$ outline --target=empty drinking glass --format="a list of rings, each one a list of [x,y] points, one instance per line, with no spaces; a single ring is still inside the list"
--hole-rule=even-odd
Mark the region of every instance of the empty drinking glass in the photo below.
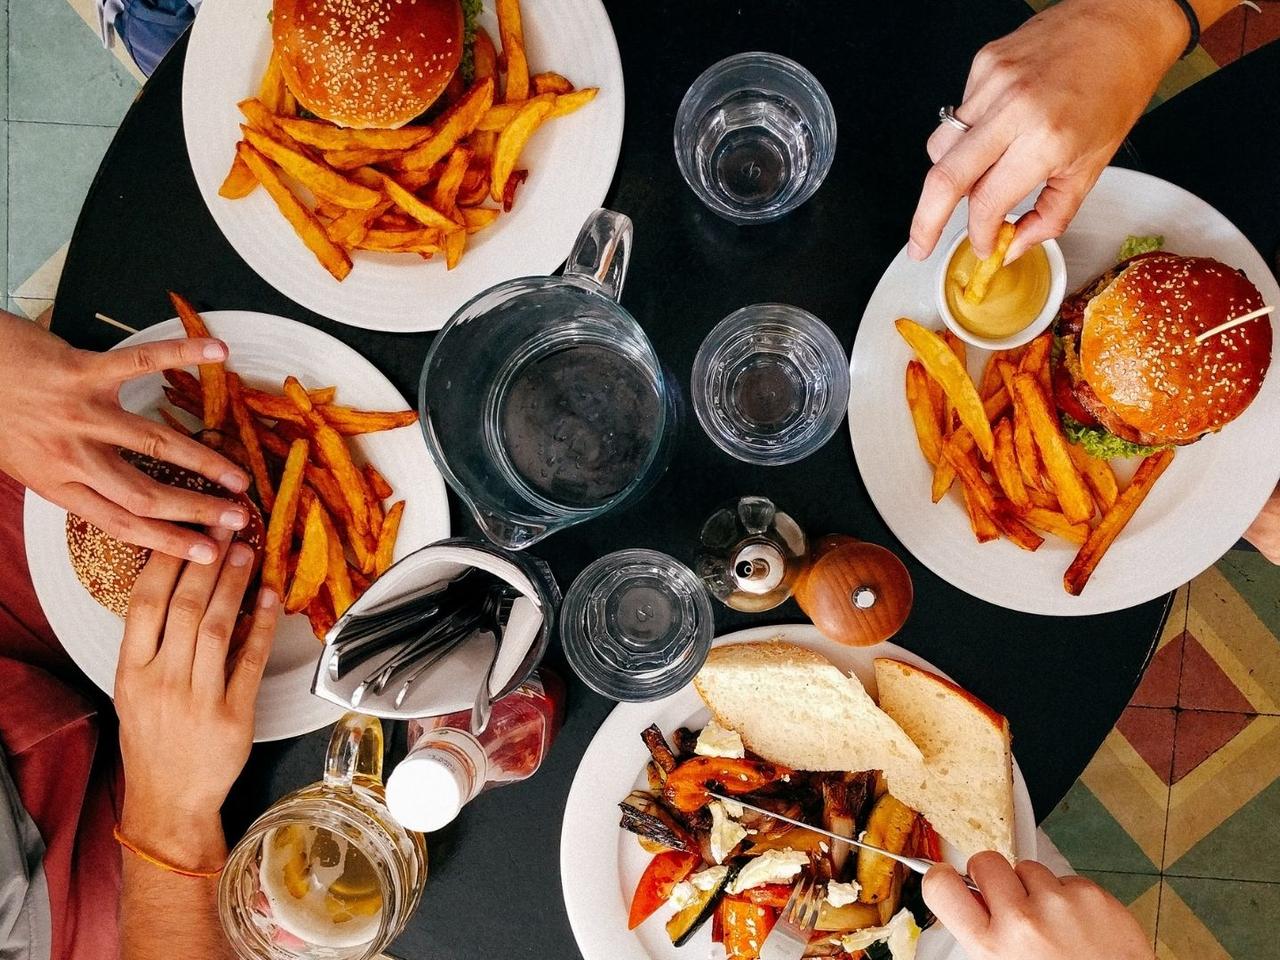
[[[696,415],[706,434],[724,451],[741,460],[762,465],[779,465],[798,461],[823,445],[835,432],[846,413],[850,381],[847,357],[839,341],[823,321],[800,308],[783,304],[756,304],[736,311],[718,324],[704,340],[694,360],[691,391]]]
[[[595,691],[616,700],[647,701],[670,695],[690,681],[706,659],[714,631],[714,616],[704,584],[689,568],[663,553],[644,549],[630,549],[612,553],[595,561],[580,574],[567,592],[561,610],[561,635],[564,654],[579,677]]]
[[[793,60],[769,53],[751,52],[729,57],[706,70],[686,92],[677,115],[674,135],[676,156],[683,177],[703,203],[720,216],[739,224],[761,223],[777,219],[807,201],[817,190],[831,167],[836,145],[836,123],[832,103],[814,75]]]

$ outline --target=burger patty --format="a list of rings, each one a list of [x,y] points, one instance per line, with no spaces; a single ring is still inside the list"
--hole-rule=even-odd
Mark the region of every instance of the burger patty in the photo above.
[[[1139,445],[1160,445],[1160,439],[1126,424],[1102,402],[1084,378],[1077,375],[1078,365],[1065,362],[1065,351],[1070,350],[1075,357],[1079,356],[1085,309],[1090,301],[1110,284],[1128,265],[1159,253],[1144,253],[1121,262],[1103,273],[1090,285],[1064,299],[1056,323],[1056,334],[1063,339],[1063,354],[1052,360],[1054,396],[1059,410],[1085,426],[1103,428],[1118,438]]]

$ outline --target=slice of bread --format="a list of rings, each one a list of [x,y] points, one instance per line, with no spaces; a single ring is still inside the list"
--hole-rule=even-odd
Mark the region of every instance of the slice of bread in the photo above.
[[[892,719],[880,710],[857,678],[845,674],[819,653],[781,640],[723,645],[712,650],[693,684],[718,723],[739,733],[748,748],[765,759],[797,769],[813,771],[883,771],[894,795],[925,793],[925,765],[921,751]]]
[[[890,782],[891,792],[900,800],[922,813],[942,836],[968,856],[981,850],[994,849],[1013,861],[1015,857],[1011,738],[1007,719],[958,686],[934,674],[893,659],[878,658],[875,663],[880,708],[902,728],[923,753],[928,775],[926,788],[917,791],[914,781]]]

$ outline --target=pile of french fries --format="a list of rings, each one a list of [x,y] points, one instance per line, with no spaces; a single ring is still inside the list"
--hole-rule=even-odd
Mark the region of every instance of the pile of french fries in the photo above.
[[[949,331],[932,332],[908,318],[896,320],[897,331],[917,355],[906,367],[906,396],[921,452],[933,470],[931,500],[941,502],[957,479],[975,538],[982,544],[1004,536],[1022,548],[1033,552],[1045,541],[1039,532],[1052,534],[1080,547],[1063,578],[1068,594],[1080,595],[1101,559],[1174,457],[1172,447],[1146,457],[1123,492],[1109,463],[1089,455],[1065,437],[1050,392],[1051,333],[1046,332],[1021,349],[993,352],[978,385],[969,377],[965,344]]]
[[[460,263],[469,236],[486,228],[513,206],[517,187],[528,177],[528,169],[517,169],[520,155],[531,136],[545,121],[570,114],[595,98],[599,88],[579,89],[555,71],[531,75],[525,48],[519,0],[496,0],[502,48],[501,55],[483,28],[477,29],[473,47],[474,81],[464,89],[457,77],[442,97],[444,110],[430,125],[411,125],[395,129],[350,129],[298,116],[298,103],[289,90],[273,54],[257,96],[237,104],[245,120],[231,167],[218,193],[226,199],[244,198],[261,185],[305,244],[334,278],[344,280],[352,268],[351,253],[360,250],[414,254],[426,259],[443,252],[448,270]]]
[[[339,405],[335,386],[307,390],[296,377],[286,377],[279,394],[248,386],[222,362],[200,365],[197,376],[183,370],[166,371],[164,394],[172,406],[201,422],[199,429],[191,429],[175,413],[163,408],[160,416],[172,427],[216,449],[246,469],[267,524],[261,571],[262,584],[276,591],[288,613],[305,613],[320,640],[354,601],[391,565],[405,504],[401,499],[384,508],[395,492],[374,465],[356,463],[346,438],[416,424],[415,411],[367,411]],[[180,294],[169,293],[188,338],[211,336],[200,314]]]

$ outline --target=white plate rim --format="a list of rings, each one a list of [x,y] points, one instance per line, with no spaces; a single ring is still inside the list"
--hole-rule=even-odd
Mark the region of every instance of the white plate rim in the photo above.
[[[115,627],[110,637],[86,638],[83,628],[88,619],[99,620],[105,611],[90,599],[71,572],[63,533],[66,511],[27,489],[24,501],[24,533],[25,551],[34,589],[48,622],[69,656],[97,687],[111,697],[114,681],[116,651],[124,623],[107,614]],[[405,401],[397,388],[363,356],[322,330],[286,318],[252,311],[226,310],[201,312],[213,334],[228,342],[232,352],[231,365],[235,370],[236,344],[235,323],[251,323],[264,335],[291,346],[290,357],[305,351],[343,369],[338,392],[359,390],[366,403],[402,406]],[[418,506],[406,509],[396,552],[397,559],[423,545],[449,536],[449,507],[445,485],[426,448],[419,429],[403,428],[403,439],[390,430],[374,443],[402,446],[418,475],[407,502]],[[256,743],[296,737],[331,724],[343,714],[342,708],[311,695],[309,671],[283,716],[276,712],[266,718],[260,709],[254,737]],[[183,335],[180,322],[174,318],[150,326],[118,343],[114,349]],[[146,391],[152,386],[135,381],[125,386]],[[156,374],[152,383],[158,391],[161,380]],[[402,477],[396,490],[405,490]],[[408,454],[415,445],[421,453]],[[105,655],[99,647],[112,647]],[[315,643],[317,658],[321,648]]]
[[[195,181],[212,217],[237,254],[267,283],[305,308],[347,325],[392,332],[416,332],[440,329],[458,307],[485,289],[512,277],[549,275],[563,263],[586,216],[603,204],[618,165],[625,117],[625,93],[620,54],[608,14],[600,0],[540,0],[542,16],[525,16],[526,43],[534,67],[560,70],[581,86],[600,86],[600,95],[573,115],[558,119],[535,134],[525,151],[531,178],[521,186],[515,209],[491,228],[470,238],[468,254],[454,271],[446,271],[439,257],[429,262],[391,255],[360,254],[350,276],[340,284],[323,270],[261,192],[234,202],[216,195],[230,161],[241,118],[234,103],[254,94],[269,53],[268,0],[219,0],[201,7],[193,25],[184,67],[182,102],[184,136]],[[479,20],[497,37],[491,0]],[[253,34],[244,25],[260,24]]]
[[[1129,608],[1171,593],[1206,569],[1232,547],[1267,500],[1280,474],[1280,449],[1258,441],[1269,436],[1265,426],[1280,416],[1280,372],[1272,370],[1250,410],[1219,434],[1182,449],[1078,598],[1065,593],[1060,580],[1076,549],[1049,536],[1039,552],[1028,555],[1005,540],[977,545],[954,493],[937,506],[929,503],[927,487],[917,495],[910,476],[924,470],[901,391],[902,372],[911,353],[892,329],[892,318],[908,315],[927,324],[938,321],[932,295],[935,258],[916,265],[902,249],[886,269],[865,308],[851,353],[850,437],[859,474],[879,514],[899,542],[938,577],[978,599],[1016,611],[1057,616],[1096,615]],[[1058,240],[1068,258],[1068,291],[1078,288],[1108,265],[1126,234],[1164,233],[1168,250],[1189,255],[1215,256],[1246,271],[1267,302],[1280,302],[1280,289],[1267,263],[1234,224],[1205,201],[1169,181],[1125,168],[1107,167],[1067,233]],[[1177,524],[1159,505],[1177,498],[1180,512],[1198,519],[1194,525]],[[964,224],[968,207],[962,202],[943,233],[944,241]],[[1159,222],[1160,210],[1171,207],[1185,214],[1180,222]],[[926,277],[928,290],[922,298],[901,293]],[[1280,316],[1272,315],[1273,344],[1280,345]],[[1115,247],[1081,250],[1081,243],[1105,241]],[[971,369],[976,370],[984,353],[970,349]],[[1193,487],[1192,508],[1180,503]],[[1107,223],[1117,215],[1125,216],[1125,224]],[[1081,273],[1082,261],[1093,265]]]
[[[637,881],[624,882],[618,856],[622,843],[635,844],[618,825],[617,803],[634,787],[648,755],[638,735],[650,723],[657,721],[667,735],[671,730],[662,720],[668,716],[678,725],[708,714],[691,683],[665,699],[647,703],[620,703],[610,712],[594,735],[579,764],[566,801],[561,834],[560,867],[563,898],[575,939],[584,960],[672,960],[705,956],[710,934],[705,928],[685,948],[671,948],[661,928],[668,915],[661,910],[637,930],[651,932],[666,948],[661,954],[649,952],[638,933],[626,930],[630,891],[623,890]],[[748,628],[718,637],[714,645],[766,641],[776,637],[814,649],[845,669],[868,668],[876,657],[894,657],[951,679],[916,654],[889,642],[870,647],[854,648],[831,642],[809,623]],[[1035,857],[1037,825],[1025,781],[1015,759],[1013,765],[1014,779],[1016,851],[1020,859]],[[936,926],[925,932],[920,942],[919,960],[941,960],[955,944],[950,935]]]

